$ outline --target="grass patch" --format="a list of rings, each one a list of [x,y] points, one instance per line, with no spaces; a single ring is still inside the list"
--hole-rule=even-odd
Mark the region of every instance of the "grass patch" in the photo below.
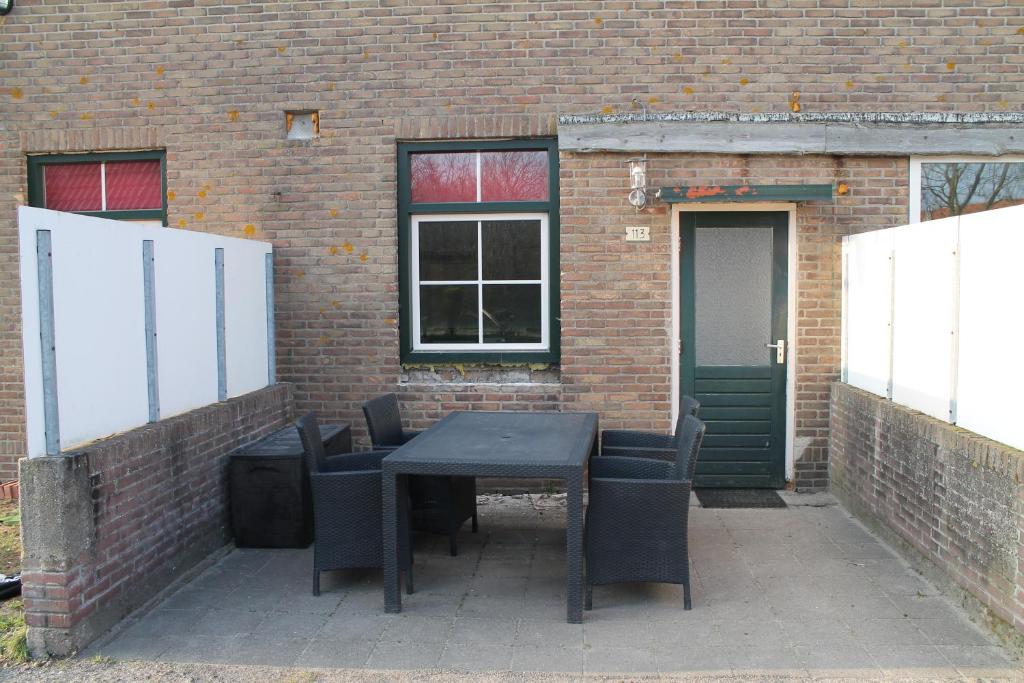
[[[0,663],[22,663],[30,659],[27,648],[23,604],[20,598],[0,602]],[[0,573],[10,575],[20,573],[21,563],[20,511],[17,500],[0,500]]]
[[[9,663],[23,663],[29,660],[26,637],[26,629],[21,598],[16,598],[0,603],[0,662]]]

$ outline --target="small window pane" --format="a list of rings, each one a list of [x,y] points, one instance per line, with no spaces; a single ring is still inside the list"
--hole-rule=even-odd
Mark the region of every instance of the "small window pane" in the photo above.
[[[107,162],[105,172],[107,199],[107,210],[162,209],[161,171],[159,160],[142,160],[137,161]]]
[[[541,285],[490,285],[484,284],[483,289],[484,313],[483,317],[484,333],[484,343],[541,343]]]
[[[537,280],[541,278],[541,239],[540,220],[514,220],[512,221],[484,221],[482,225],[483,259],[483,280]]]
[[[100,163],[75,163],[73,164],[48,164],[43,167],[44,175],[45,208],[62,211],[102,211],[101,167]]]
[[[500,152],[481,152],[481,201],[545,201],[549,198],[548,185],[548,155],[546,151],[500,151]]]
[[[422,343],[478,343],[478,293],[476,285],[420,285],[420,335]]]
[[[466,153],[419,153],[410,155],[411,175],[411,199],[412,203],[427,202],[475,202],[477,199],[476,152]]]
[[[969,163],[922,163],[921,168],[921,221],[929,220],[1005,207],[1024,203],[1024,162],[973,162]]]
[[[476,280],[478,271],[477,254],[477,221],[424,221],[419,223],[419,280],[424,281],[465,280]]]

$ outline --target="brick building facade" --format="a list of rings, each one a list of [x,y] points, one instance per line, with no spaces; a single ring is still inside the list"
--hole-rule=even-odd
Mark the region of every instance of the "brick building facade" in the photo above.
[[[0,26],[0,299],[0,478],[15,477],[15,460],[25,451],[15,207],[29,201],[28,155],[165,149],[168,226],[269,240],[274,246],[278,377],[294,384],[297,409],[317,409],[328,421],[350,420],[365,443],[359,404],[372,395],[397,389],[416,428],[457,407],[598,410],[604,426],[669,430],[677,382],[676,205],[654,200],[640,213],[628,204],[627,150],[564,147],[565,115],[635,115],[652,120],[672,112],[781,113],[797,125],[805,115],[873,112],[978,114],[978,127],[1009,121],[1024,108],[1024,4],[1010,0],[883,2],[878,0],[514,2],[505,3],[404,0],[267,3],[193,0],[110,2],[97,5],[20,0]],[[397,143],[511,139],[558,139],[557,338],[561,346],[555,362],[444,360],[402,364]],[[909,154],[905,145],[812,155],[791,140],[747,153],[727,141],[734,129],[724,122],[721,145],[647,152],[649,187],[830,184],[837,189],[830,201],[792,202],[791,363],[787,476],[804,488],[827,485],[829,386],[839,373],[840,235],[906,223],[910,203]],[[286,139],[285,111],[318,111],[320,135],[307,141]],[[624,242],[624,226],[649,226],[651,242]],[[948,119],[914,119],[948,132]],[[875,129],[852,116],[867,140]]]

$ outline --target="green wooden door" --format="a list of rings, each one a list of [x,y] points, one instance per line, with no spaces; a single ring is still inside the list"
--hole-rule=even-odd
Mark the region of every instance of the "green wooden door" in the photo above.
[[[780,359],[774,347],[781,340],[787,345],[787,284],[788,214],[784,212],[694,212],[681,214],[681,390],[695,397],[702,403],[700,417],[708,424],[697,468],[696,486],[781,488],[784,484],[786,417],[786,349]]]

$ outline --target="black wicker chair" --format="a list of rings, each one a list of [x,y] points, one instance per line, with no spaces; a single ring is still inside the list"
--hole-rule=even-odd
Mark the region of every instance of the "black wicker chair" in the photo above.
[[[337,456],[330,459],[330,469],[325,471],[320,464],[326,462],[318,423],[314,413],[308,413],[295,423],[304,449],[304,458],[309,472],[313,502],[314,524],[313,595],[320,595],[320,571],[350,568],[378,568],[383,566],[383,521],[381,461],[391,451],[375,451]],[[400,565],[405,569],[407,593],[413,593],[412,557],[408,522],[399,521]]]
[[[684,395],[681,400],[679,412],[673,435],[630,430],[604,430],[601,434],[601,455],[607,455],[629,457],[642,457],[673,461],[675,457],[680,429],[686,415],[698,416],[701,405],[694,397]]]
[[[687,415],[680,426],[675,462],[653,459],[604,456],[590,460],[589,498],[585,524],[586,591],[585,608],[591,610],[593,586],[625,582],[650,582],[681,583],[684,588],[684,609],[691,610],[691,599],[688,548],[688,513],[695,466],[705,428],[704,424],[694,416]]]
[[[428,476],[409,476],[409,487],[412,509],[412,523],[414,529],[448,536],[450,555],[457,555],[457,531],[467,519],[472,519],[472,531],[477,533],[478,527],[476,504],[476,480],[472,477]],[[403,430],[397,395],[390,393],[370,400],[362,404],[372,444],[375,450],[392,450],[414,438],[421,432]]]

